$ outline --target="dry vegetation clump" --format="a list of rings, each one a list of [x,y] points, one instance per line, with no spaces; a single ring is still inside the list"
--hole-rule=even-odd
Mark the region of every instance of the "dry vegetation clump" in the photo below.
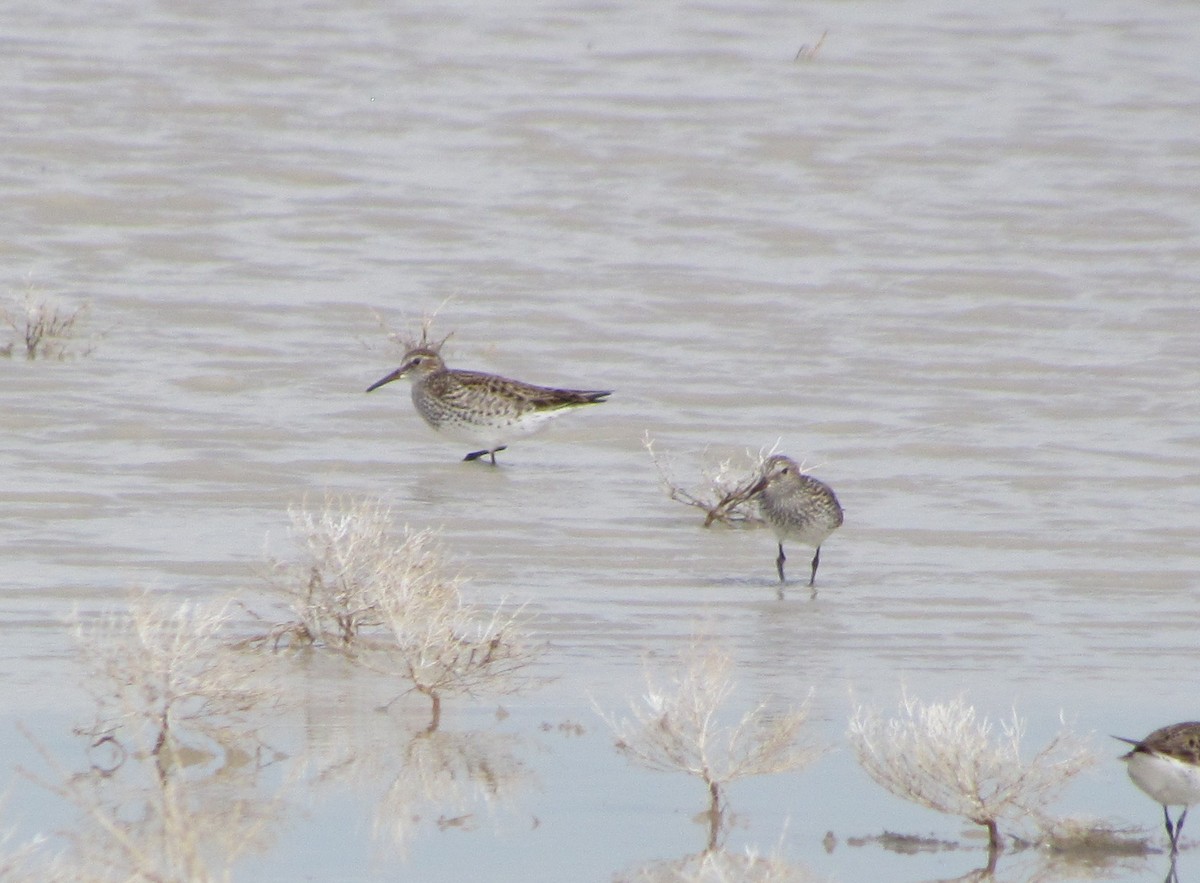
[[[671,458],[656,451],[654,439],[647,432],[642,441],[654,464],[663,487],[670,499],[704,511],[706,515],[703,527],[710,527],[715,521],[727,526],[756,525],[763,523],[748,493],[761,476],[766,460],[777,452],[778,442],[769,449],[760,449],[755,455],[747,451],[740,457],[728,457],[716,463],[702,467],[699,483],[689,488],[679,483],[675,476]]]
[[[28,289],[25,294],[10,307],[0,308],[0,318],[13,332],[11,341],[0,348],[0,355],[12,357],[19,347],[27,360],[46,359],[64,360],[76,355],[89,355],[92,350],[90,343],[80,343],[80,326],[88,311],[87,304],[73,309],[59,307]]]
[[[246,713],[274,704],[274,691],[265,685],[258,661],[237,652],[228,637],[231,606],[205,607],[186,601],[174,607],[143,594],[134,598],[128,613],[108,615],[92,623],[77,622],[74,629],[79,653],[88,673],[85,683],[96,703],[96,722],[79,733],[94,739],[94,747],[107,749],[120,762],[131,756],[149,755],[164,773],[180,765],[184,756],[218,753],[236,728],[251,733],[256,728],[247,722]]]
[[[434,340],[431,335],[432,328],[439,312],[450,302],[451,298],[447,297],[431,312],[426,313],[421,319],[419,325],[419,335],[404,331],[397,331],[391,328],[387,321],[378,311],[371,310],[373,316],[389,341],[399,347],[402,352],[407,352],[415,348],[426,347],[438,352],[454,332],[449,332],[439,340]]]
[[[904,695],[896,718],[884,720],[876,711],[858,706],[849,726],[849,738],[860,765],[878,783],[897,796],[935,810],[965,819],[987,828],[992,861],[1002,846],[999,827],[1002,822],[1016,825],[1031,821],[1043,829],[1052,823],[1044,810],[1076,775],[1097,761],[1086,740],[1071,733],[1065,726],[1027,761],[1020,756],[1026,723],[1014,714],[1011,722],[1000,722],[999,732],[960,697],[946,703],[925,703]]]
[[[168,883],[227,881],[237,858],[261,844],[274,802],[255,795],[263,748],[245,714],[272,705],[274,691],[248,659],[230,649],[228,606],[207,608],[188,603],[172,606],[142,595],[134,599],[128,613],[75,624],[78,651],[86,671],[84,683],[96,702],[95,723],[76,731],[89,739],[89,769],[72,774],[42,748],[43,757],[56,774],[53,782],[30,776],[75,806],[82,813],[82,826],[67,835],[72,849],[41,869],[41,879],[162,881]]]
[[[301,552],[299,561],[274,563],[267,581],[275,594],[285,599],[293,618],[275,626],[264,639],[278,646],[285,642],[334,650],[376,672],[409,682],[410,689],[430,699],[432,715],[429,730],[438,728],[442,696],[513,692],[525,685],[519,676],[537,655],[523,630],[521,609],[486,608],[464,600],[460,579],[446,573],[435,533],[428,530],[395,532],[390,509],[380,501],[327,499],[322,512],[292,511],[293,535]]]
[[[270,636],[275,644],[295,643],[339,649],[352,648],[365,636],[381,629],[385,622],[384,606],[396,601],[403,605],[432,609],[438,605],[450,589],[432,531],[409,531],[397,537],[389,507],[377,500],[346,501],[329,498],[318,513],[301,508],[290,510],[292,539],[299,550],[299,558],[291,561],[272,560],[267,580],[272,593],[284,600],[294,617],[274,627]]]
[[[426,697],[431,703],[430,732],[439,726],[442,695],[506,694],[520,690],[526,683],[522,671],[535,660],[537,652],[524,633],[521,610],[501,607],[487,610],[464,602],[455,585],[454,591],[434,606],[413,609],[405,606],[400,599],[390,599],[384,603],[385,623],[394,643],[366,648],[361,660],[375,671],[407,680],[414,691]]]
[[[620,719],[603,716],[615,735],[617,749],[632,761],[653,770],[686,772],[705,782],[709,795],[709,849],[716,848],[724,814],[722,791],[729,783],[746,777],[791,771],[809,764],[821,751],[799,741],[807,718],[807,703],[799,709],[769,711],[765,701],[744,714],[734,725],[722,725],[719,715],[734,692],[733,661],[727,653],[698,641],[684,652],[679,667],[661,682],[648,672],[646,695],[631,704],[632,717]]]

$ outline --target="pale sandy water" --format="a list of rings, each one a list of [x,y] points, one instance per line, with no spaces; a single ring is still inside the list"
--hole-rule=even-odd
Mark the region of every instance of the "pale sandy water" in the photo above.
[[[133,585],[186,599],[255,594],[265,552],[286,550],[287,507],[330,491],[380,495],[414,526],[437,526],[477,599],[525,601],[548,648],[537,671],[555,680],[522,696],[448,702],[442,748],[467,796],[442,785],[399,815],[418,818],[396,849],[372,829],[415,768],[403,718],[380,720],[349,675],[296,666],[289,685],[313,697],[274,736],[330,765],[358,747],[377,767],[289,786],[263,849],[235,868],[235,879],[416,879],[602,880],[702,849],[702,786],[684,776],[639,771],[617,756],[593,706],[614,710],[642,692],[642,658],[667,656],[704,628],[736,657],[741,709],[766,696],[813,701],[813,736],[837,749],[803,771],[735,785],[729,850],[772,852],[819,878],[923,880],[962,876],[984,861],[959,824],[889,798],[856,768],[843,740],[852,697],[891,708],[902,687],[929,701],[967,695],[992,717],[1019,705],[1036,740],[1053,732],[1060,709],[1113,757],[1108,738],[1199,716],[1200,414],[1200,146],[1200,9],[1189,3],[889,3],[149,4],[10,3],[0,12],[4,285],[15,298],[27,285],[69,304],[89,303],[94,353],[68,363],[0,361],[3,468],[0,688],[3,821],[18,841],[73,826],[73,811],[14,771],[41,766],[17,722],[69,763],[83,761],[70,727],[90,714],[63,619],[119,607]],[[648,431],[682,466],[778,442],[839,491],[848,519],[823,552],[819,597],[776,600],[768,533],[701,530],[697,515],[665,499],[640,440]],[[370,312],[401,328],[450,297],[441,314],[450,362],[538,381],[617,390],[611,401],[503,454],[501,468],[456,462],[465,450],[422,426],[401,386],[361,393],[397,359]],[[1083,779],[1059,808],[1159,829],[1159,812],[1110,761]],[[970,850],[912,857],[844,843],[885,829],[961,839]],[[1026,855],[1001,858],[1002,880],[1069,877]],[[1107,876],[1160,881],[1164,857],[1152,855]],[[481,767],[504,771],[492,798],[475,779]],[[1191,850],[1178,867],[1183,881],[1200,873]],[[829,32],[815,58],[795,57]]]

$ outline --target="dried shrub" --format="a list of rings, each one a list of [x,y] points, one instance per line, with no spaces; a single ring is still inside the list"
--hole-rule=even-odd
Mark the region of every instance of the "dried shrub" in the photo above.
[[[709,795],[709,849],[716,847],[724,809],[721,792],[729,783],[747,777],[795,770],[810,763],[821,752],[799,741],[807,719],[807,703],[799,709],[770,712],[765,702],[744,713],[732,726],[720,724],[720,713],[735,691],[730,655],[699,640],[683,653],[678,670],[669,673],[662,682],[647,672],[647,691],[640,701],[631,703],[631,718],[604,717],[616,737],[616,748],[633,762],[653,770],[686,772],[705,782]]]
[[[178,765],[180,752],[212,751],[239,728],[251,733],[254,728],[246,723],[245,713],[269,708],[277,694],[264,681],[259,662],[235,651],[233,641],[226,638],[230,624],[230,604],[206,607],[188,602],[173,605],[142,594],[134,598],[127,613],[107,615],[93,622],[76,622],[74,629],[79,653],[88,673],[85,682],[96,703],[96,723],[79,731],[122,757],[141,754],[153,757],[163,770]]]
[[[397,536],[389,507],[377,500],[341,500],[330,497],[318,513],[303,508],[290,510],[291,535],[299,551],[299,559],[290,561],[273,560],[267,579],[271,591],[285,601],[295,617],[274,627],[271,636],[277,645],[285,640],[346,650],[379,630],[385,625],[384,607],[398,604],[415,612],[419,608],[434,611],[449,593],[457,596],[458,589],[444,571],[433,531],[405,531]]]
[[[849,737],[858,762],[874,780],[896,796],[985,827],[989,835],[989,852],[994,856],[1001,849],[1000,822],[1022,823],[1031,820],[1042,827],[1051,824],[1044,810],[1076,775],[1097,761],[1086,740],[1075,735],[1065,726],[1027,761],[1021,757],[1026,723],[1016,715],[996,728],[961,697],[946,703],[925,703],[904,694],[897,717],[885,721],[876,711],[859,706],[850,722]]]
[[[466,602],[461,591],[461,580],[446,573],[442,554],[433,531],[394,530],[390,509],[380,501],[327,499],[322,512],[292,511],[293,535],[302,554],[299,561],[274,563],[268,581],[274,592],[285,599],[295,618],[276,625],[266,637],[277,646],[286,640],[335,650],[377,672],[408,681],[412,690],[430,699],[432,716],[429,730],[438,728],[442,696],[511,692],[525,686],[519,674],[536,659],[536,651],[525,634],[521,609],[487,608]]]
[[[12,357],[19,345],[27,360],[46,359],[64,360],[76,355],[89,355],[93,349],[90,343],[80,341],[80,327],[88,311],[88,305],[70,309],[57,306],[30,289],[11,307],[0,309],[0,318],[13,331],[12,340],[0,349],[0,355]]]

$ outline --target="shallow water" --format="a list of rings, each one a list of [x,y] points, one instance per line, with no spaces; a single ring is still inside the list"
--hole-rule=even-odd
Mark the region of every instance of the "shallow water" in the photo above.
[[[463,879],[484,861],[496,880],[607,879],[702,849],[700,783],[627,765],[595,711],[619,712],[643,692],[643,659],[663,662],[702,630],[736,658],[739,711],[766,697],[797,704],[812,691],[812,736],[836,749],[801,772],[736,783],[728,850],[774,854],[819,878],[914,880],[962,876],[985,861],[960,824],[891,799],[856,768],[843,736],[854,700],[893,708],[902,688],[928,701],[966,695],[992,718],[1020,708],[1036,741],[1054,731],[1060,710],[1109,757],[1121,751],[1109,739],[1196,717],[1200,487],[1195,269],[1200,262],[1200,119],[1195,112],[1200,8],[1163,0],[1139,6],[880,2],[407,4],[7,4],[3,24],[0,247],[12,299],[29,289],[68,305],[88,304],[84,357],[63,361],[0,360],[3,464],[0,711],[75,768],[83,748],[69,730],[92,714],[64,619],[122,607],[132,586],[184,599],[258,598],[266,556],[287,554],[288,507],[332,493],[380,495],[410,525],[437,527],[473,598],[525,603],[547,648],[536,671],[550,682],[518,696],[449,700],[438,746],[413,741],[420,704],[379,721],[371,691],[337,667],[289,668],[286,682],[307,700],[270,724],[274,738],[313,766],[264,773],[261,798],[284,790],[265,845],[234,868],[237,879]],[[417,419],[402,385],[361,393],[399,358],[372,311],[401,331],[440,305],[448,362],[538,382],[617,390],[611,400],[503,453],[499,469],[470,463]],[[777,602],[769,533],[700,529],[700,515],[666,499],[642,440],[648,432],[686,481],[718,459],[777,444],[838,490],[847,522],[824,546],[817,598],[798,586]],[[4,825],[20,840],[72,826],[75,813],[15,770],[44,768],[25,735],[3,726]],[[1160,811],[1107,760],[1069,791],[1060,808],[1160,830]],[[889,830],[960,840],[968,849],[911,856],[845,842]],[[419,747],[457,783],[399,800]],[[1001,858],[1001,879],[1088,877],[1017,854]],[[1160,881],[1163,855],[1099,874]],[[477,783],[475,751],[505,776],[490,791]]]

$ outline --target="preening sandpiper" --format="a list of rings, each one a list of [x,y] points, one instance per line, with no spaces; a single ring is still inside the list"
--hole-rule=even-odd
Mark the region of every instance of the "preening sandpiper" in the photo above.
[[[1200,801],[1200,722],[1190,721],[1166,726],[1156,730],[1141,740],[1114,737],[1135,747],[1120,758],[1126,762],[1128,775],[1137,787],[1163,806],[1165,825],[1171,847],[1171,856],[1178,854],[1180,834],[1189,808]],[[1184,807],[1173,825],[1168,811],[1171,805]]]
[[[447,368],[436,347],[418,346],[405,353],[401,366],[369,386],[367,393],[400,378],[410,378],[412,385],[412,398],[417,411],[430,426],[451,436],[483,447],[467,454],[464,459],[469,461],[488,455],[494,465],[496,452],[505,450],[510,440],[542,430],[550,419],[570,409],[605,400],[612,391],[575,390],[538,386],[488,373]]]
[[[821,544],[843,521],[843,511],[832,489],[817,479],[804,473],[795,461],[783,455],[773,455],[766,460],[760,479],[744,493],[747,498],[757,497],[763,517],[774,532],[778,542],[777,570],[781,584],[780,597],[785,579],[784,565],[786,560],[783,545],[785,539],[815,547],[808,586],[814,587],[816,573],[819,565]]]

